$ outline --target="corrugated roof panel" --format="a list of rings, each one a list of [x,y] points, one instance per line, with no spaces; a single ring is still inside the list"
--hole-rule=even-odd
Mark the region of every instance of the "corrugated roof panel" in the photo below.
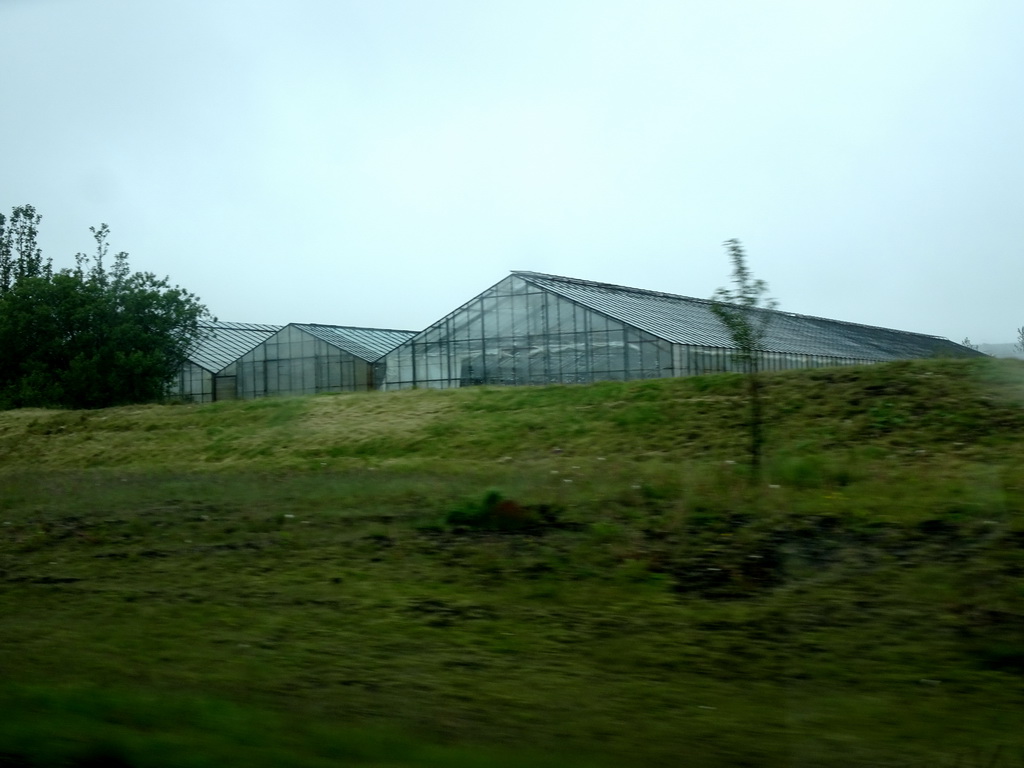
[[[368,362],[375,361],[392,350],[403,342],[415,335],[414,331],[323,325],[315,324],[295,324],[293,326]]]
[[[215,374],[284,327],[277,325],[243,323],[219,321],[200,324],[206,335],[192,348],[188,359]]]
[[[536,286],[676,344],[732,348],[732,338],[712,310],[713,301],[525,271],[515,271],[514,275]],[[765,341],[766,351],[788,354],[801,354],[875,361],[892,360],[943,354],[970,355],[972,351],[941,337],[845,322],[779,311],[757,310],[771,314]]]

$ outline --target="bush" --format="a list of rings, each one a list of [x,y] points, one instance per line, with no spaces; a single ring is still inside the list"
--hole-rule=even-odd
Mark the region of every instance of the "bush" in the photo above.
[[[515,501],[503,498],[498,491],[492,490],[487,492],[481,501],[468,501],[449,511],[446,517],[447,524],[457,527],[504,532],[519,532],[536,530],[556,522],[554,511],[549,505],[523,505]]]

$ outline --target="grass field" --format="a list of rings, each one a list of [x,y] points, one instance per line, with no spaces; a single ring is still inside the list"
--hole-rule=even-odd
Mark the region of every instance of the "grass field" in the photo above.
[[[1024,365],[1012,360],[931,361],[775,374],[766,377],[768,426],[765,481],[753,488],[746,477],[743,380],[730,375],[571,387],[415,391],[89,411],[8,411],[0,421],[0,766],[903,766],[1024,766]]]

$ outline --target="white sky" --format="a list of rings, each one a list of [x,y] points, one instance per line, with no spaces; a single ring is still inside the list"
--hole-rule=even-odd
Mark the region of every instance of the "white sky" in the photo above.
[[[985,342],[1011,341],[1024,316],[1024,4],[1018,0],[452,0],[268,1],[0,0],[0,153],[0,212],[30,202],[44,215],[40,243],[57,266],[71,266],[74,252],[91,250],[90,225],[110,224],[112,249],[129,251],[133,268],[157,273],[198,294],[219,319],[267,323],[312,322],[419,330],[518,268],[701,297],[728,283],[730,266],[720,242],[736,236],[784,310]]]

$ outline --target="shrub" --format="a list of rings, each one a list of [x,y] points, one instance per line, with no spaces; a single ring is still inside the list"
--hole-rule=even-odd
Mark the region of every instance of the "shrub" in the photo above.
[[[474,529],[508,532],[518,532],[536,530],[546,525],[555,523],[555,514],[549,505],[524,505],[512,500],[503,498],[499,491],[489,490],[481,501],[467,501],[447,513],[446,522],[452,526]]]

